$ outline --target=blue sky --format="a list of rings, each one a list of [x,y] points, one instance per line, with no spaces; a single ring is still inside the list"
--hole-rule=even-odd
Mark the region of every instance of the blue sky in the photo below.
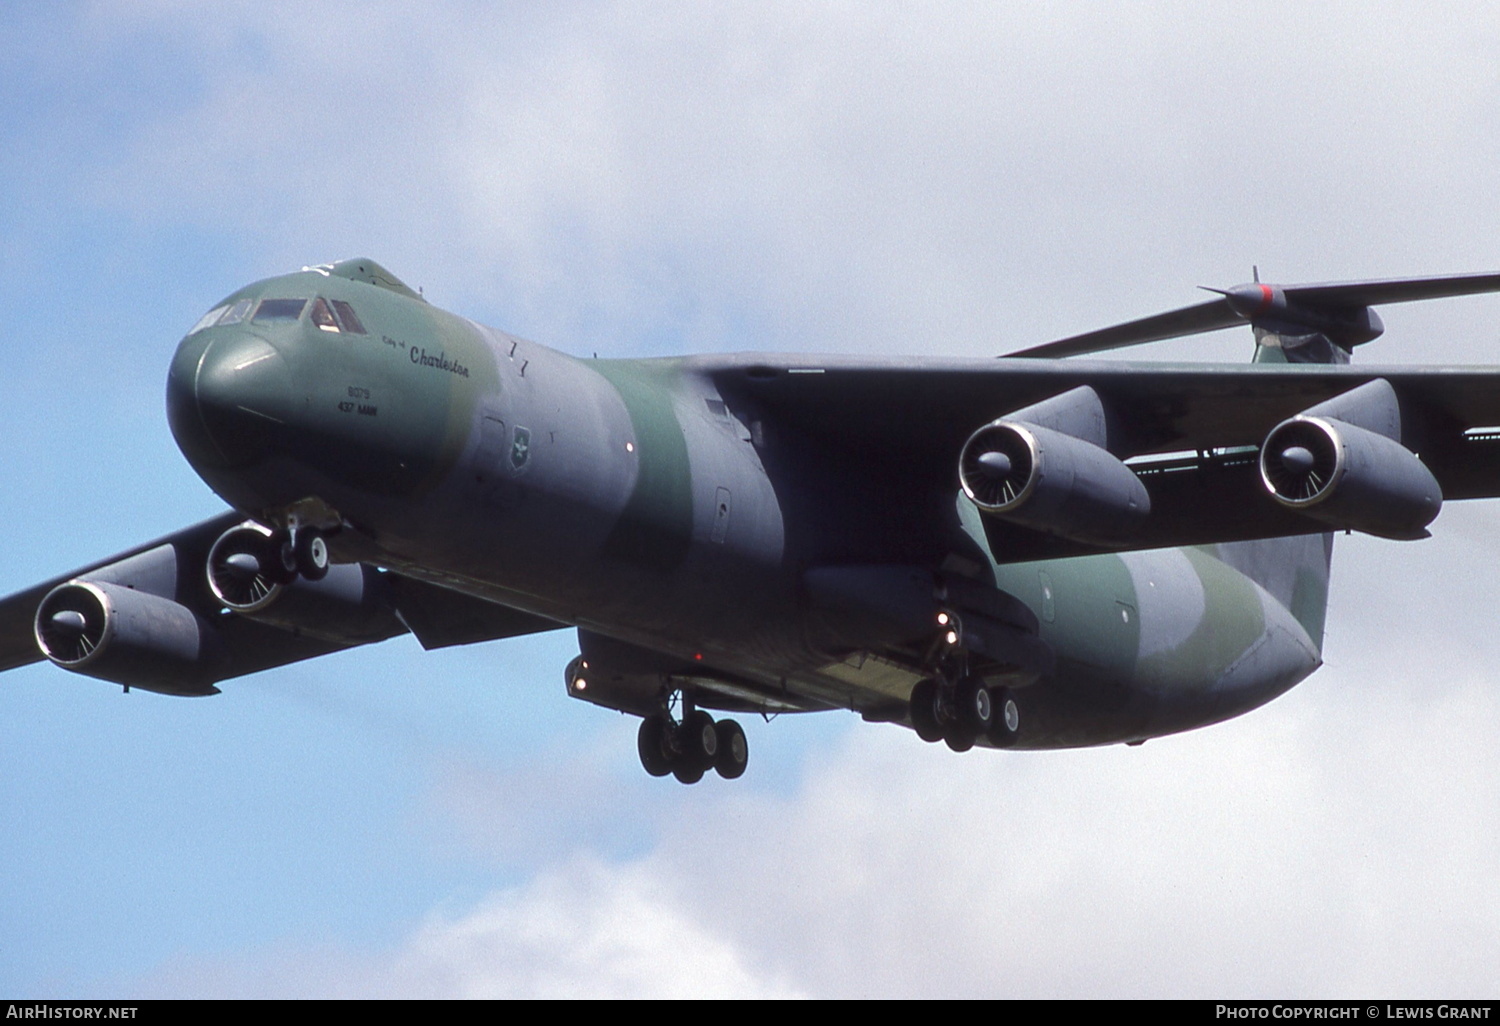
[[[214,301],[246,281],[353,254],[375,257],[444,307],[572,352],[624,355],[755,349],[986,355],[1193,301],[1193,285],[1241,282],[1256,262],[1271,279],[1318,280],[1500,268],[1496,182],[1500,19],[1487,4],[1456,5],[1438,22],[1416,5],[1150,5],[682,5],[218,5],[161,2],[0,7],[0,330],[5,331],[2,591],[10,592],[221,510],[173,447],[161,399],[175,340]],[[1325,669],[1291,694],[1243,720],[1126,751],[952,754],[901,731],[834,715],[749,724],[753,765],[745,780],[687,788],[646,778],[633,757],[633,721],[565,698],[560,671],[576,650],[568,633],[431,654],[406,639],[230,683],[212,700],[168,700],[35,665],[0,681],[0,992],[18,995],[1021,994],[1493,994],[1500,953],[1500,825],[1495,564],[1500,511],[1475,503],[1445,510],[1427,543],[1339,539]],[[1500,363],[1500,301],[1484,298],[1383,311],[1389,331],[1361,360]],[[1232,334],[1156,347],[1153,357],[1245,360],[1249,339]]]

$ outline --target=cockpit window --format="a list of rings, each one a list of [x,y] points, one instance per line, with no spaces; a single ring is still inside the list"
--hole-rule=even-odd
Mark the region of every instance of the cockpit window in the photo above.
[[[292,321],[298,320],[307,304],[307,299],[266,299],[261,301],[252,319],[256,323]]]
[[[325,300],[320,297],[314,301],[310,318],[315,325],[322,330],[334,333],[339,332],[339,327]]]
[[[234,325],[242,322],[248,314],[253,301],[249,299],[240,299],[229,308],[218,322],[218,326]]]
[[[341,300],[327,300],[321,296],[313,300],[310,316],[310,320],[320,329],[331,333],[367,334],[366,330],[350,304]]]
[[[338,300],[331,300],[332,304],[344,331],[355,334],[368,334],[349,302]]]
[[[228,304],[224,304],[211,310],[202,317],[190,330],[187,334],[192,335],[198,333],[216,322],[219,318],[228,308]]]

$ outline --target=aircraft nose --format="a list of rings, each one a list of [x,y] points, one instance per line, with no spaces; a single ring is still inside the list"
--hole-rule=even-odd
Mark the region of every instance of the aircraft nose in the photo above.
[[[203,343],[190,338],[179,347],[168,376],[167,402],[170,427],[181,450],[193,465],[229,469],[247,466],[260,460],[270,451],[286,421],[281,415],[292,396],[292,376],[278,349],[256,335],[220,335]]]

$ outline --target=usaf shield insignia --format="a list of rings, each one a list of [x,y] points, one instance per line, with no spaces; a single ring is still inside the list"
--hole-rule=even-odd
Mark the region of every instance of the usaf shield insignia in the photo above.
[[[513,470],[519,473],[529,462],[531,433],[528,428],[517,425],[514,430],[510,459]]]

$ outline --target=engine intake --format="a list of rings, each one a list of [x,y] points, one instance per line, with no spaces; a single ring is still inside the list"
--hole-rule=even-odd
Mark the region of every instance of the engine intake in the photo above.
[[[1002,418],[976,431],[965,443],[959,458],[960,483],[966,496],[985,514],[1072,540],[1107,544],[1128,539],[1134,528],[1150,512],[1150,496],[1134,472],[1104,448],[1079,438],[1035,424]]]
[[[1416,454],[1388,436],[1329,417],[1302,414],[1281,423],[1269,433],[1262,447],[1259,463],[1263,483],[1277,503],[1338,528],[1355,530],[1397,540],[1426,537],[1425,528],[1441,510],[1442,494],[1437,481]]]
[[[229,609],[241,614],[252,614],[268,607],[280,597],[284,589],[274,563],[276,556],[272,542],[273,531],[251,520],[225,531],[214,543],[207,558],[207,583],[212,594]]]

